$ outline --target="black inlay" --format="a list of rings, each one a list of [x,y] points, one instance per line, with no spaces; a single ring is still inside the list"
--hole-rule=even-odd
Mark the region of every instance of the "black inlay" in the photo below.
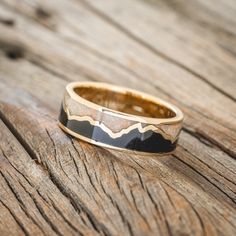
[[[87,138],[95,140],[95,141],[110,145],[117,147],[124,148],[132,150],[155,153],[161,153],[170,152],[174,150],[176,146],[177,142],[172,143],[172,142],[164,138],[161,134],[151,131],[150,130],[144,133],[140,133],[138,129],[134,129],[127,134],[123,134],[120,138],[112,138],[104,131],[98,126],[93,126],[87,121],[68,120],[67,114],[61,106],[61,112],[59,117],[59,121],[66,127],[72,131],[81,135]]]

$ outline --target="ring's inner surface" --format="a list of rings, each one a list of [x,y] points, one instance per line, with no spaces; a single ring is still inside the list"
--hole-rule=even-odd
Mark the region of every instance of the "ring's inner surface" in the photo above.
[[[104,107],[114,110],[130,114],[135,115],[154,118],[171,118],[176,116],[175,112],[171,110],[165,106],[143,98],[137,94],[132,93],[127,91],[121,92],[114,91],[103,88],[87,87],[78,87],[73,89],[76,93],[83,98],[89,101]]]

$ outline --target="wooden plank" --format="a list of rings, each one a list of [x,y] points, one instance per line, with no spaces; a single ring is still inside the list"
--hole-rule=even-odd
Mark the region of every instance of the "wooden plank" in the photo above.
[[[0,129],[4,138],[0,143],[2,154],[0,185],[4,194],[0,198],[3,202],[0,206],[6,219],[0,216],[0,231],[7,234],[28,234],[39,233],[69,235],[79,234],[132,235],[236,235],[236,199],[235,126],[234,119],[235,105],[227,87],[223,93],[218,88],[218,82],[213,86],[201,80],[181,66],[175,65],[162,55],[157,55],[114,24],[113,17],[117,17],[117,11],[109,20],[92,6],[74,1],[58,1],[55,6],[53,2],[41,2],[30,6],[23,0],[19,6],[16,1],[11,0],[1,4],[0,13],[0,30],[4,33],[0,35],[0,116],[6,124],[0,123]],[[168,100],[180,106],[187,116],[176,153],[172,156],[155,157],[127,154],[96,147],[74,139],[64,134],[57,126],[57,113],[65,85],[68,81],[85,79],[107,81],[143,90]],[[176,86],[183,91],[191,89],[198,95],[183,94],[176,90]],[[217,35],[212,30],[207,36],[207,44]],[[173,12],[161,2],[164,12]],[[190,38],[194,35],[188,31],[180,31]],[[183,76],[183,79],[173,81],[173,75]],[[8,230],[1,228],[5,224],[13,226]],[[227,78],[233,89],[235,82]],[[193,19],[191,24],[199,25],[197,20]],[[223,20],[229,23],[230,16]],[[145,3],[144,9],[151,8]],[[231,24],[226,30],[232,31]],[[197,101],[202,92],[206,93]],[[196,4],[204,5],[200,0]],[[41,229],[35,222],[40,222]],[[62,205],[62,209],[55,208]],[[201,25],[196,28],[200,31]],[[15,24],[5,23],[11,21]]]
[[[217,135],[216,137],[218,137]],[[61,89],[61,91],[62,91],[62,90]],[[58,100],[59,102],[59,99]],[[191,119],[191,121],[192,121],[192,120]],[[208,120],[207,121],[208,123]],[[215,124],[214,123],[214,125],[215,125]]]

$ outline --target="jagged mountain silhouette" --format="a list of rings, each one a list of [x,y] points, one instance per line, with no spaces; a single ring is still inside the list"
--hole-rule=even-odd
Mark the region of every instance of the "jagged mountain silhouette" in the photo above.
[[[176,140],[173,144],[170,140],[165,139],[161,134],[154,132],[150,130],[141,134],[137,128],[132,130],[128,133],[124,134],[120,137],[116,138],[112,138],[102,129],[98,126],[94,126],[88,121],[68,120],[67,114],[61,106],[61,112],[59,120],[64,126],[73,131],[87,138],[110,145],[117,147],[126,148],[132,150],[147,152],[159,153],[166,152],[170,152],[174,150],[177,142]]]

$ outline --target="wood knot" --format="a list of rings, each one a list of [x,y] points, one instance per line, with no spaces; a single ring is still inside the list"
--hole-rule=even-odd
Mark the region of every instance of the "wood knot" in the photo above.
[[[41,19],[46,19],[51,17],[51,12],[50,12],[46,9],[39,6],[39,7],[36,8],[35,11],[36,16]]]
[[[0,23],[1,23],[8,26],[14,26],[15,24],[15,23],[14,19],[8,18],[0,18]]]
[[[35,14],[38,22],[43,25],[52,30],[55,31],[56,27],[55,17],[54,19],[55,12],[53,10],[45,8],[46,7],[37,6],[39,7],[35,8]]]
[[[24,45],[18,42],[1,41],[0,39],[0,49],[2,49],[5,53],[6,56],[10,59],[15,60],[21,58],[25,56],[26,50]]]
[[[11,59],[14,60],[24,57],[24,49],[21,47],[17,47],[17,46],[15,47],[10,49],[6,51],[6,56]]]

